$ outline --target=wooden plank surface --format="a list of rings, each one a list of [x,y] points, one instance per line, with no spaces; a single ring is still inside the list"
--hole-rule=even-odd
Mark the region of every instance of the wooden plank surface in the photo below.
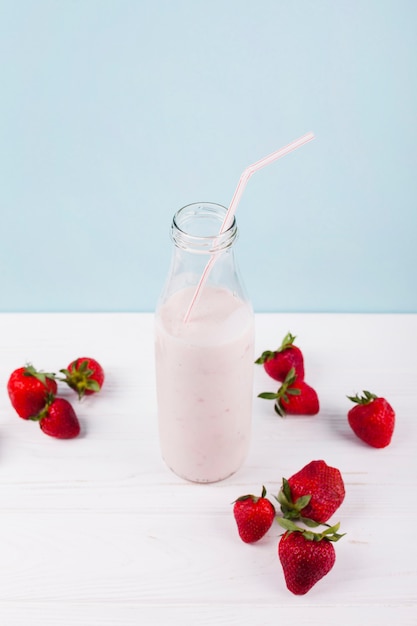
[[[0,319],[0,496],[1,518],[0,617],[7,626],[50,624],[180,624],[274,624],[278,620],[296,620],[298,624],[359,623],[366,613],[366,624],[414,626],[417,622],[417,543],[412,534],[417,511],[415,495],[417,483],[417,315],[260,314],[256,316],[256,352],[276,348],[287,331],[294,332],[306,358],[306,380],[317,389],[322,407],[318,416],[278,418],[269,402],[255,398],[260,391],[275,391],[275,383],[256,365],[252,445],[245,466],[231,479],[212,485],[192,485],[175,477],[160,460],[157,431],[153,353],[153,315],[145,314],[1,314]],[[320,458],[340,468],[346,484],[346,498],[335,517],[346,535],[336,546],[337,558],[333,571],[305,596],[295,597],[286,589],[277,555],[278,525],[258,544],[249,546],[239,541],[230,504],[240,495],[267,487],[269,494],[277,493],[283,476],[289,476],[311,460]],[[57,371],[79,355],[95,356],[105,367],[107,378],[101,394],[78,402],[66,388],[61,393],[73,402],[82,424],[83,436],[70,442],[45,437],[36,424],[19,419],[11,407],[5,390],[10,371],[30,361],[40,369]],[[382,450],[371,449],[353,436],[345,420],[350,404],[346,397],[366,388],[386,397],[397,411],[397,426],[391,446]]]

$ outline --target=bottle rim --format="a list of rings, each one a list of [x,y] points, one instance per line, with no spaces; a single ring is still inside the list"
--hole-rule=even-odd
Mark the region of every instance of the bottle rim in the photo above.
[[[236,221],[234,217],[231,224],[227,230],[220,234],[220,229],[227,211],[227,208],[220,204],[209,202],[198,202],[186,205],[178,210],[173,217],[171,228],[171,237],[175,245],[180,248],[191,252],[213,254],[223,251],[231,247],[236,239],[238,232]]]

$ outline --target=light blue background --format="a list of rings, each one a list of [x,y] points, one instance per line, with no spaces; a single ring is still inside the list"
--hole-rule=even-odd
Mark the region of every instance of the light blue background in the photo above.
[[[240,235],[237,250],[247,289],[257,311],[417,312],[417,174],[417,1],[411,0],[11,0],[0,0],[0,212],[0,311],[152,311],[166,275],[171,255],[169,228],[173,213],[186,203],[205,200],[229,204],[243,168],[310,130],[316,134],[316,140],[251,177],[237,212]]]

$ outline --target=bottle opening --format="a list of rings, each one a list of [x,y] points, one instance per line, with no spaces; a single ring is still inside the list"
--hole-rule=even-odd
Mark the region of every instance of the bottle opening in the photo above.
[[[196,252],[204,252],[214,253],[226,249],[232,245],[236,238],[237,234],[237,226],[234,218],[230,227],[223,233],[219,234],[224,219],[227,211],[226,207],[213,203],[204,202],[191,204],[181,208],[174,216],[171,229],[171,235],[175,245],[181,248]]]

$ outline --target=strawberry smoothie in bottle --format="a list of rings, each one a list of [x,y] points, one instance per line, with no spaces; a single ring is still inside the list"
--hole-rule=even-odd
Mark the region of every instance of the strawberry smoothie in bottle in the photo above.
[[[220,236],[219,231],[226,209],[219,205],[205,203],[186,206],[175,214],[171,228],[174,250],[169,277],[158,304],[155,317],[155,349],[158,416],[161,452],[168,467],[182,478],[195,482],[215,482],[226,478],[238,470],[247,456],[250,440],[253,392],[254,344],[254,321],[252,308],[245,294],[234,259],[233,244],[237,235],[236,221]],[[214,256],[211,270],[186,320],[187,312],[206,264]]]

